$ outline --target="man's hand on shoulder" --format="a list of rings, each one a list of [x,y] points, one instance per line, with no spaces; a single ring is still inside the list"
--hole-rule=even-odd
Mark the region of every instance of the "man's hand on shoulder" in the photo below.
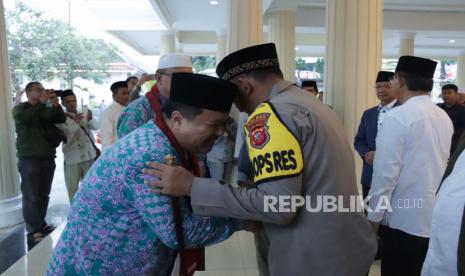
[[[173,166],[165,165],[160,163],[152,162],[147,162],[147,168],[143,169],[143,173],[147,175],[156,177],[159,180],[147,180],[145,183],[150,186],[151,186],[153,191],[156,192],[167,195],[176,196],[187,196],[191,194],[191,190],[193,181],[195,177],[192,173],[188,171],[184,168],[179,166]]]

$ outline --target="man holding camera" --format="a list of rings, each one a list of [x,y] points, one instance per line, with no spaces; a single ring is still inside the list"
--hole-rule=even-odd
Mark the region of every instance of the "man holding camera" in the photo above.
[[[65,122],[66,116],[58,101],[58,98],[55,90],[45,90],[40,82],[31,82],[26,85],[25,89],[28,101],[15,106],[12,111],[17,135],[16,145],[17,149],[18,165],[19,172],[21,176],[21,185],[23,210],[23,214],[26,226],[28,242],[32,246],[39,242],[49,233],[53,230],[53,226],[46,224],[45,220],[49,199],[50,191],[55,169],[55,158],[56,148],[63,139],[55,125]]]

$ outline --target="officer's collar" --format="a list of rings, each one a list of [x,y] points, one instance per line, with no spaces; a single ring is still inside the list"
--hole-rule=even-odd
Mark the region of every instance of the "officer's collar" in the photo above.
[[[272,87],[269,98],[271,98],[286,90],[290,87],[295,85],[295,83],[285,80],[283,80],[278,82]]]

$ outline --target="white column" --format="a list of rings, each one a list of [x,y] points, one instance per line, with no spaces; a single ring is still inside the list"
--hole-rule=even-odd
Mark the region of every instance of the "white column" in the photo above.
[[[327,32],[327,49],[325,65],[325,102],[332,106],[341,118],[346,129],[350,141],[352,141],[364,110],[371,106],[375,105],[377,101],[374,88],[377,72],[381,69],[382,49],[382,18],[383,0],[328,0],[326,20]]]
[[[183,45],[180,43],[176,43],[176,53],[180,54],[183,53]]]
[[[409,55],[413,56],[414,54],[415,40],[415,33],[401,33],[400,35],[399,52],[399,56]]]
[[[216,61],[217,65],[225,56],[226,54],[226,42],[227,40],[226,35],[224,31],[218,31],[217,34],[217,46],[216,57]]]
[[[295,81],[295,72],[296,68],[295,57],[295,24],[296,8],[291,7],[287,10],[273,10],[269,12],[269,42],[275,42],[281,69],[284,75],[284,78],[290,81]]]
[[[2,145],[0,148],[0,228],[14,225],[23,222],[21,199],[21,195],[19,183],[19,178],[17,168],[17,160],[15,154],[15,141],[13,121],[11,115],[12,103],[10,77],[6,35],[6,27],[4,17],[4,12],[3,1],[0,0],[0,130],[0,144]]]
[[[263,7],[262,0],[229,0],[228,29],[228,42],[227,53],[230,53],[246,47],[262,43],[263,29]]]
[[[172,32],[168,32],[170,31],[166,32],[161,35],[160,52],[160,56],[163,55],[170,53],[175,53],[176,49],[175,44],[176,46],[175,39],[175,34]]]
[[[231,53],[246,47],[263,43],[262,42],[263,32],[263,8],[262,0],[229,0],[227,44],[226,53]],[[239,117],[239,113],[234,105],[231,111],[231,116],[237,120]]]
[[[226,54],[231,53],[246,47],[254,45],[261,44],[263,39],[263,0],[229,0],[228,19],[228,27],[226,49]],[[233,105],[230,114],[238,123],[240,114],[237,108]],[[233,169],[231,175],[227,178],[230,183],[235,183],[237,178],[237,169]],[[242,131],[242,126],[238,126],[238,129]]]
[[[458,60],[457,75],[456,84],[459,88],[464,89],[465,89],[465,52],[464,52],[459,56]]]

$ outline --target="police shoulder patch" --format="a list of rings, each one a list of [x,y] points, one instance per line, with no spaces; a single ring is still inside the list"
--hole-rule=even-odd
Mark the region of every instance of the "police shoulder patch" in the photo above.
[[[248,120],[245,126],[247,129],[251,147],[258,149],[263,148],[269,141],[269,135],[267,123],[271,113],[258,113]]]
[[[295,136],[282,121],[270,102],[263,103],[251,114],[244,127],[247,138],[247,144],[253,171],[254,183],[257,184],[282,178],[295,176],[301,173],[303,169],[303,159],[301,147],[299,141]]]

